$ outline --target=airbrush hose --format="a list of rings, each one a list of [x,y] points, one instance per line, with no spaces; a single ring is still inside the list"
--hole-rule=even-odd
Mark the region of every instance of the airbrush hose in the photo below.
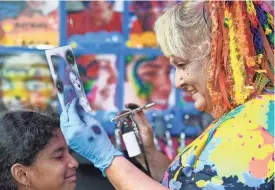
[[[139,145],[142,153],[144,157],[144,160],[147,171],[147,173],[151,178],[151,173],[147,157],[145,151],[144,145],[141,136],[140,138],[140,134],[137,126],[135,122],[134,123],[133,115],[130,115],[130,117],[134,131],[136,136],[138,140]]]

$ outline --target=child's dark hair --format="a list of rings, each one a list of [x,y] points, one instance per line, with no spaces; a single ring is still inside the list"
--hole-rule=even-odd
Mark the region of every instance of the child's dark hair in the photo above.
[[[49,142],[53,135],[53,131],[60,127],[60,123],[57,115],[53,114],[44,115],[44,114],[32,111],[14,111],[3,114],[0,119],[0,190],[17,190],[16,184],[11,173],[11,168],[14,164],[19,163],[26,166],[31,166],[35,160],[38,154]]]

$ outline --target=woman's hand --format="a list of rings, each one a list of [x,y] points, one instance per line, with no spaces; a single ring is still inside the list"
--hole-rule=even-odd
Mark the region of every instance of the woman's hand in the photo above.
[[[105,171],[111,164],[115,156],[123,155],[122,153],[115,149],[105,131],[99,122],[92,117],[91,114],[84,111],[78,111],[77,106],[77,99],[74,99],[71,104],[67,105],[66,110],[63,111],[61,117],[61,129],[66,140],[68,144],[73,150],[89,160],[99,169],[101,170],[104,176],[106,176]]]
[[[143,111],[139,111],[134,114],[134,119],[139,129],[141,139],[142,139],[144,146],[144,147],[146,154],[149,154],[157,150],[154,144],[153,135],[153,130],[146,117]],[[139,107],[137,104],[130,103],[125,105],[125,107],[129,109],[135,109]]]
[[[144,146],[145,151],[149,164],[149,165],[151,172],[152,177],[157,181],[160,181],[164,173],[170,164],[171,162],[166,155],[165,155],[157,150],[154,143],[153,136],[153,130],[146,117],[143,111],[141,111],[134,114],[134,119],[139,129],[140,135],[142,139]],[[145,163],[143,155],[140,155],[136,157],[137,161],[144,167],[145,167]],[[130,104],[125,105],[126,108],[131,109],[135,109],[139,107],[138,105],[132,103]]]

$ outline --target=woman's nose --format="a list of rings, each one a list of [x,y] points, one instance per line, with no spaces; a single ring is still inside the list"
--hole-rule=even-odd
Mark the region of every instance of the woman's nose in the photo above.
[[[175,84],[176,88],[181,88],[183,86],[184,82],[183,78],[180,74],[179,71],[176,70],[175,75]]]

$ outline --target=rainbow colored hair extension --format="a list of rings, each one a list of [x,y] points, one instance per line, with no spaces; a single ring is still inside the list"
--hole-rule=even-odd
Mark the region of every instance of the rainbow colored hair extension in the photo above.
[[[267,16],[264,12],[264,11],[260,6],[256,6],[257,16],[257,17],[261,24],[264,30],[265,34],[266,35],[270,45],[271,45],[273,49],[274,47],[274,34],[273,27],[272,29],[270,25],[269,25]]]
[[[212,40],[211,47],[211,62],[210,67],[208,71],[207,78],[207,88],[209,89],[210,95],[212,99],[212,103],[214,107],[213,110],[213,114],[215,117],[219,117],[220,113],[223,113],[227,108],[228,107],[223,107],[223,105],[227,105],[228,101],[227,93],[224,89],[224,78],[221,74],[223,70],[222,67],[222,61],[221,57],[222,53],[222,47],[221,49],[222,43],[221,39],[222,39],[220,28],[221,23],[219,21],[219,16],[218,11],[213,11],[215,10],[219,10],[220,6],[219,3],[211,2],[210,1],[209,6],[210,14],[212,22],[212,32],[211,36]],[[219,81],[219,87],[217,85],[217,81]],[[220,89],[220,91],[218,90],[216,89]],[[222,95],[221,97],[221,93],[222,91]]]
[[[263,2],[248,0],[244,1],[213,1],[208,2],[208,8],[211,19],[212,26],[211,31],[211,63],[208,71],[207,86],[209,90],[213,105],[213,111],[212,113],[215,118],[219,118],[224,114],[247,101],[255,95],[262,93],[266,86],[274,88],[274,36],[273,11]]]
[[[233,23],[232,13],[227,9],[225,11],[225,15],[228,19],[229,37],[229,44],[230,54],[229,52],[230,58],[231,66],[233,74],[234,83],[234,89],[235,93],[234,98],[236,102],[236,104],[243,104],[247,98],[249,94],[248,90],[245,86],[245,79],[244,70],[245,72],[243,60],[238,48],[239,47],[240,47],[236,39],[236,27]]]
[[[157,58],[154,56],[147,56],[143,57],[134,63],[134,66],[131,72],[130,78],[131,85],[132,83],[137,94],[140,98],[145,99],[149,97],[149,96],[152,92],[153,88],[152,84],[144,82],[138,75],[138,68],[145,62],[154,60]]]

